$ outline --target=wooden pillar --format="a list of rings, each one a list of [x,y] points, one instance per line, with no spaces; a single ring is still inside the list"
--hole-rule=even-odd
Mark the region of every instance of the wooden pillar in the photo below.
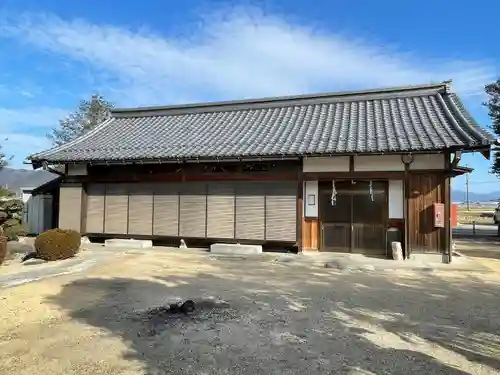
[[[298,181],[297,196],[297,200],[296,229],[297,247],[299,252],[303,251],[303,238],[302,232],[304,212],[303,205],[304,205],[303,198],[303,183],[302,174],[303,173],[299,172]]]
[[[301,191],[302,189],[301,198],[301,204],[300,209],[302,213],[300,218],[301,224],[300,230],[301,242],[301,247],[303,251],[319,251],[318,240],[319,236],[318,219],[317,213],[310,217],[306,217],[307,211],[306,213],[305,205],[307,202],[303,202],[309,198],[303,196],[309,194],[307,187],[303,186],[308,182],[304,183],[303,178],[301,178]],[[319,191],[316,189],[314,195],[315,203],[316,207],[319,203]]]
[[[87,188],[87,184],[83,183],[82,186],[81,204],[80,207],[81,209],[80,214],[81,220],[80,229],[80,233],[86,233],[87,223],[87,209],[88,199]]]
[[[444,203],[445,209],[444,248],[445,254],[447,254],[447,260],[450,264],[452,260],[452,229],[451,206],[451,188],[452,168],[451,157],[449,153],[445,153],[445,166],[448,173],[446,173],[444,183]]]
[[[450,184],[451,177],[447,174],[444,181],[444,198],[445,222],[444,220],[445,225],[444,232],[444,251],[447,256],[447,260],[450,264],[452,260],[452,253],[451,238],[452,236],[451,227],[451,182]]]
[[[405,164],[404,181],[404,255],[405,259],[409,259],[411,253],[410,246],[411,246],[409,237],[410,235],[410,213],[409,206],[410,208],[409,201],[410,193],[409,168],[409,164]]]
[[[302,245],[304,251],[319,251],[319,222],[317,218],[308,218],[303,220],[302,225]]]

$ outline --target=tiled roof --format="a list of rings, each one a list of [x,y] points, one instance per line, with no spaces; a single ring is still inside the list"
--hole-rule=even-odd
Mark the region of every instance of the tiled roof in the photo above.
[[[299,96],[189,105],[114,110],[110,119],[85,135],[65,145],[31,156],[31,161],[40,162],[118,161],[188,159],[314,155],[348,153],[373,153],[435,151],[450,149],[478,149],[488,147],[495,142],[495,138],[477,125],[456,95],[450,92],[449,81],[441,84],[414,86],[368,91]]]

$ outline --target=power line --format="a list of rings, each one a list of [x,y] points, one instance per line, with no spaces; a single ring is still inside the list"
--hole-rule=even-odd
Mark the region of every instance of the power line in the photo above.
[[[487,184],[485,183],[490,184],[500,183],[500,179],[499,181],[484,181],[474,182],[470,182],[470,184]]]

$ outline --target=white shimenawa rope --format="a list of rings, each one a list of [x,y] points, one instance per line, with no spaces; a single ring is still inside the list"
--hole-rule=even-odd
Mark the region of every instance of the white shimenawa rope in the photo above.
[[[332,188],[331,201],[331,205],[334,206],[336,205],[336,199],[337,193],[335,185],[335,181],[333,179],[332,182]]]

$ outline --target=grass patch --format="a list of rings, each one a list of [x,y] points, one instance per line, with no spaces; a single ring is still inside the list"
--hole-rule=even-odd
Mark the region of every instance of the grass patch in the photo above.
[[[493,207],[470,207],[470,210],[468,210],[464,207],[459,207],[458,212],[458,222],[461,224],[472,224],[474,221],[478,224],[494,224],[494,215],[495,211]]]

